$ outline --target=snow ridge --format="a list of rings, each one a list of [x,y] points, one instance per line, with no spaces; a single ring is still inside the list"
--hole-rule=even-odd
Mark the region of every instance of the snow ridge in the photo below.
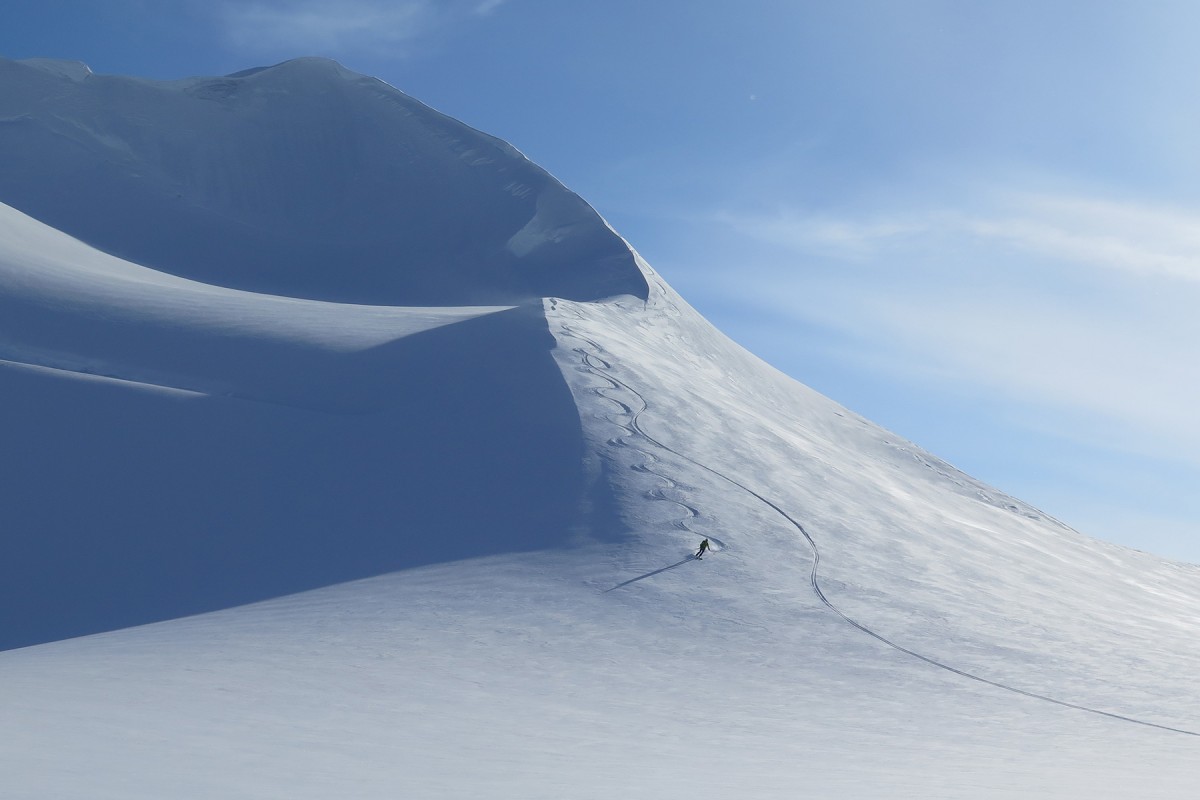
[[[271,294],[374,305],[509,305],[551,295],[587,301],[625,293],[643,297],[648,289],[629,249],[590,206],[510,145],[431,109],[381,81],[356,74],[326,59],[299,59],[223,77],[164,82],[95,75],[64,63],[34,64],[0,59],[0,200],[113,256],[210,284]]]

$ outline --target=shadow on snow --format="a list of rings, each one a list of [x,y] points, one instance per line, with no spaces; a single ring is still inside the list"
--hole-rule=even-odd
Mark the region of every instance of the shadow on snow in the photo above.
[[[675,563],[644,574],[631,579],[604,590],[604,593],[610,592],[664,572],[678,567],[688,562],[698,560],[694,554],[689,556]]]

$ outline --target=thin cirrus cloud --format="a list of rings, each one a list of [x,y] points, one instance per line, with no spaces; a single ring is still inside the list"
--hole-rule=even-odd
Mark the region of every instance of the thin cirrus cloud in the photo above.
[[[785,212],[762,216],[724,215],[722,221],[752,247],[766,246],[760,263],[789,265],[761,268],[761,281],[776,286],[756,299],[769,313],[802,320],[830,332],[830,347],[854,353],[861,369],[936,383],[959,394],[996,397],[1023,409],[1030,428],[1054,418],[1057,434],[1084,440],[1102,426],[1115,448],[1200,464],[1200,426],[1193,411],[1200,398],[1200,374],[1191,368],[1200,329],[1194,310],[1200,303],[1200,213],[1065,194],[1012,193],[990,204],[949,211],[940,208],[903,214],[837,218]]]
[[[227,42],[236,49],[250,51],[278,50],[324,54],[363,51],[376,55],[404,56],[409,54],[419,40],[456,22],[493,13],[506,0],[447,0],[441,3],[430,0],[263,0],[259,2],[225,4],[217,11]]]
[[[906,214],[846,217],[779,211],[769,215],[720,214],[716,219],[746,237],[811,254],[848,259],[869,258],[907,245],[945,250],[950,243],[958,250],[966,240],[1073,263],[1107,268],[1146,277],[1200,282],[1200,212],[1067,195],[1013,193],[1004,197],[995,208],[970,212],[927,209]]]
[[[1161,278],[1200,283],[1200,213],[1185,210],[1068,196],[1033,196],[1022,197],[1027,212],[1022,216],[997,219],[977,219],[970,222],[968,229],[980,237],[1005,241],[1023,249],[1066,260],[1124,271],[1148,278]]]
[[[771,215],[751,216],[724,213],[717,215],[717,220],[744,235],[762,242],[800,251],[848,259],[859,259],[869,257],[891,242],[905,237],[918,236],[928,231],[931,224],[929,220],[886,218],[862,220],[839,218],[822,215],[803,215],[788,211],[780,211]]]

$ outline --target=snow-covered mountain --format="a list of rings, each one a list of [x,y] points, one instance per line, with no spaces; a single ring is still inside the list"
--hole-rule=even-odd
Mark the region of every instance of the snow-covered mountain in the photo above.
[[[510,147],[329,61],[306,59],[229,76],[164,83],[94,75],[77,63],[0,61],[0,395],[8,425],[2,452],[0,682],[0,789],[5,797],[1188,797],[1200,783],[1200,569],[1093,541],[789,379],[735,345],[690,308],[588,205]],[[713,554],[690,558],[704,536]]]
[[[495,304],[549,295],[588,300],[625,292],[644,297],[647,288],[628,251],[589,206],[508,145],[435,112],[377,80],[352,73],[325,59],[302,59],[230,76],[165,83],[91,74],[86,67],[58,62],[0,62],[0,148],[5,154],[2,201],[109,253],[183,277],[261,292],[360,303],[399,305]]]

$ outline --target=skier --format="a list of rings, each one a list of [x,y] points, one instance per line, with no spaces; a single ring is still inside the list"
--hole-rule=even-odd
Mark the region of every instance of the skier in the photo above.
[[[708,551],[710,548],[709,540],[706,537],[700,544],[699,549],[695,556],[697,560],[701,559],[704,552]]]

